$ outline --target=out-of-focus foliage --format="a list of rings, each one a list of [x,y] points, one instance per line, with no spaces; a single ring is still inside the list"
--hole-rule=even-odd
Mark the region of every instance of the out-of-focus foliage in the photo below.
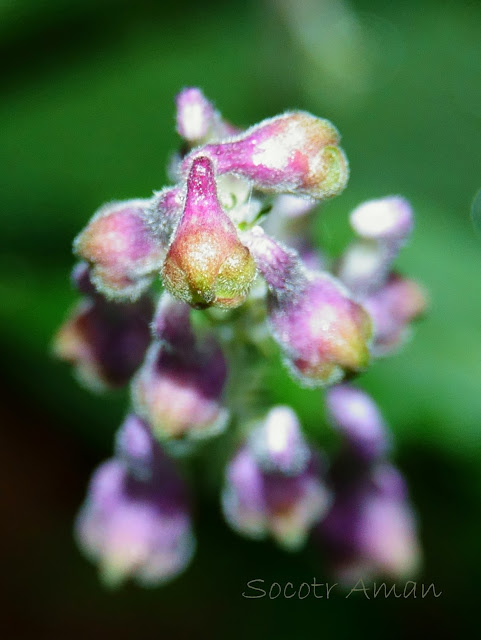
[[[477,506],[481,497],[481,472],[477,461],[481,452],[481,241],[473,231],[470,215],[472,201],[481,184],[481,5],[467,0],[403,2],[312,0],[218,3],[92,0],[3,0],[0,4],[0,51],[5,70],[2,77],[0,111],[0,335],[5,396],[2,421],[13,443],[10,456],[19,455],[19,441],[36,464],[6,466],[8,483],[23,496],[14,479],[41,484],[45,467],[62,469],[58,456],[75,461],[78,449],[86,458],[77,478],[61,509],[51,504],[50,524],[25,542],[29,559],[46,548],[43,565],[13,581],[20,597],[32,603],[34,590],[43,592],[33,610],[54,629],[57,614],[52,603],[80,599],[101,627],[99,610],[108,602],[108,610],[120,620],[146,612],[145,629],[164,624],[155,609],[163,599],[169,615],[190,609],[201,628],[211,610],[222,621],[247,609],[241,595],[248,579],[303,581],[322,574],[322,564],[308,552],[296,559],[262,547],[255,549],[220,532],[213,505],[199,524],[203,551],[190,573],[160,595],[119,595],[116,603],[99,591],[70,541],[70,522],[86,483],[91,460],[108,456],[112,436],[125,411],[126,399],[120,392],[105,401],[79,389],[66,368],[49,358],[51,336],[75,297],[68,284],[72,240],[100,204],[113,199],[148,196],[167,182],[163,167],[177,140],[173,132],[174,96],[182,86],[199,85],[228,118],[242,126],[289,108],[303,108],[336,123],[351,164],[351,179],[345,194],[324,206],[313,233],[335,253],[346,243],[346,214],[362,200],[399,192],[413,202],[417,223],[411,243],[403,252],[398,268],[422,281],[431,297],[431,309],[405,348],[395,357],[377,363],[361,381],[375,395],[396,435],[399,463],[407,475],[420,514],[426,552],[426,578],[445,592],[444,601],[430,602],[442,629],[444,611],[455,611],[474,594],[479,569]],[[321,393],[296,388],[279,366],[271,369],[267,390],[274,402],[293,404],[311,435],[321,441],[331,438],[325,426]],[[355,632],[354,620],[344,614],[351,602],[325,603],[296,603],[295,617],[304,616],[301,628],[281,615],[272,628],[295,634],[320,618],[340,636]],[[412,603],[385,601],[382,621],[392,615],[422,626]],[[352,607],[367,625],[381,607],[357,602]],[[244,617],[271,616],[269,602],[259,601]],[[39,433],[53,433],[63,446],[45,447]],[[189,637],[190,622],[183,620],[177,637]],[[59,547],[44,545],[49,535],[62,541]],[[62,563],[74,567],[67,580]],[[67,630],[70,618],[64,615],[59,622]],[[169,617],[166,632],[176,627]],[[70,606],[74,618],[80,605]]]

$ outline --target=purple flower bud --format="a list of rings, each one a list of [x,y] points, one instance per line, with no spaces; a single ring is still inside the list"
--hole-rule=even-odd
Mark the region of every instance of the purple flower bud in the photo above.
[[[176,97],[177,114],[176,118],[177,132],[192,146],[215,139],[219,139],[236,134],[239,130],[223,120],[219,112],[215,109],[213,105],[204,95],[200,89],[194,87],[183,89]]]
[[[256,228],[246,237],[255,260],[270,289],[268,316],[273,335],[281,347],[292,370],[306,385],[317,386],[338,382],[346,372],[357,372],[366,367],[369,359],[369,343],[372,329],[370,317],[361,305],[352,300],[347,290],[335,278],[324,272],[317,273],[305,270],[295,253],[282,247]]]
[[[398,471],[390,465],[380,464],[370,470],[369,474],[354,479],[342,486],[336,493],[333,505],[319,529],[331,563],[338,580],[350,584],[361,578],[365,579],[378,575],[384,575],[393,579],[408,577],[416,571],[420,562],[420,552],[416,534],[416,524],[413,512],[407,500],[405,484]]]
[[[256,272],[255,264],[247,248],[240,242],[235,227],[218,202],[215,178],[212,162],[206,157],[197,157],[193,162],[189,173],[184,211],[175,232],[163,269],[164,284],[173,295],[197,308],[204,308],[212,305],[226,308],[239,306],[245,299]]]
[[[345,250],[336,269],[337,276],[358,299],[363,299],[383,285],[392,267],[393,255],[390,245],[368,240],[361,240],[351,243]]]
[[[95,473],[90,484],[86,500],[77,518],[76,533],[80,547],[95,562],[99,564],[102,578],[108,586],[117,586],[130,576],[143,586],[153,586],[172,579],[184,570],[190,561],[194,551],[194,541],[184,488],[171,463],[166,457],[159,454],[158,469],[147,482],[133,476],[123,462],[113,459],[103,464]]]
[[[267,472],[280,472],[287,475],[297,475],[305,469],[311,457],[311,453],[302,433],[299,421],[295,413],[289,406],[277,406],[270,410],[262,424],[252,430],[249,439],[249,447],[261,468]]]
[[[185,193],[180,187],[166,188],[156,193],[144,212],[144,218],[151,231],[162,247],[165,255],[166,254],[176,227],[182,215]]]
[[[348,178],[348,167],[347,160],[342,150],[338,147],[339,139],[338,131],[329,121],[317,118],[306,112],[288,112],[282,115],[266,120],[231,139],[221,143],[204,146],[199,152],[215,159],[217,172],[221,174],[234,173],[244,177],[253,182],[258,189],[276,193],[290,193],[320,199],[331,197],[341,192],[345,186]],[[188,168],[192,158],[188,156],[184,162],[184,169]]]
[[[393,196],[364,202],[351,212],[350,219],[351,225],[356,233],[362,238],[387,242],[397,242],[405,240],[411,232],[413,227],[413,213],[409,202],[400,196]]]
[[[75,365],[78,374],[83,383],[93,390],[121,387],[128,383],[142,362],[151,339],[150,324],[153,313],[153,305],[151,299],[145,296],[134,303],[126,304],[107,301],[97,294],[94,298],[82,300],[74,309],[69,317],[59,330],[54,340],[54,351],[56,356]],[[82,281],[85,285],[85,276]]]
[[[326,511],[329,503],[329,494],[320,476],[317,460],[312,454],[304,469],[298,473],[286,475],[279,470],[271,472],[265,471],[258,462],[255,450],[247,443],[235,456],[229,464],[226,473],[226,481],[222,496],[222,503],[224,515],[227,521],[235,531],[250,538],[261,539],[269,535],[273,537],[277,543],[288,549],[295,550],[303,545],[312,526],[322,518]]]
[[[373,319],[374,335],[373,354],[377,356],[387,354],[400,345],[407,337],[409,330],[409,323],[419,317],[425,312],[427,305],[426,294],[419,284],[414,281],[392,273],[384,286],[364,300],[364,304]]]
[[[183,302],[163,297],[154,324],[154,328],[159,339],[150,349],[143,365],[133,383],[133,396],[137,413],[148,422],[156,436],[161,439],[203,438],[218,433],[226,426],[228,413],[222,404],[222,397],[227,375],[226,363],[219,345],[211,336],[207,336],[201,341],[196,340],[189,321],[188,308]]]
[[[355,454],[366,460],[372,460],[386,453],[389,447],[390,439],[385,423],[376,404],[368,394],[361,390],[346,384],[332,386],[327,392],[326,397],[327,409],[332,422],[346,440],[350,448],[354,450]]]
[[[115,299],[137,299],[150,285],[156,272],[160,270],[165,250],[152,234],[144,216],[144,211],[150,202],[146,200],[131,200],[129,201],[107,204],[97,212],[84,230],[75,238],[74,247],[75,253],[92,265],[91,277],[96,288],[107,297]]]

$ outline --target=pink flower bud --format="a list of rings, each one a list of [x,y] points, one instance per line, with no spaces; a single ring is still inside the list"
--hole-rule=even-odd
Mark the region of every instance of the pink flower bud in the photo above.
[[[382,355],[388,353],[403,343],[409,332],[409,323],[418,318],[425,312],[427,305],[426,295],[421,286],[414,281],[394,273],[390,275],[385,285],[368,297],[363,303],[373,319],[374,331],[374,337],[373,354]]]
[[[110,302],[97,295],[79,303],[57,333],[54,343],[54,351],[57,357],[73,364],[81,381],[88,387],[94,390],[121,387],[128,383],[142,362],[151,339],[150,324],[153,313],[152,301],[145,296],[134,303],[129,304]]]
[[[157,466],[145,481],[131,474],[127,465],[116,458],[104,463],[95,473],[90,484],[87,497],[76,521],[76,533],[80,547],[95,562],[99,563],[102,580],[109,586],[115,587],[131,577],[144,586],[157,585],[172,579],[184,570],[190,561],[194,550],[194,541],[184,488],[171,462],[159,451],[156,460]]]
[[[160,270],[165,250],[152,234],[144,217],[144,211],[149,203],[146,199],[107,204],[97,212],[87,226],[74,241],[74,249],[77,254],[92,265],[92,280],[98,290],[108,297],[115,299],[137,299],[150,285],[156,272]]]
[[[226,426],[228,414],[222,403],[222,396],[227,374],[226,362],[219,346],[213,338],[208,336],[201,341],[196,340],[189,322],[188,313],[189,307],[178,300],[168,301],[164,299],[154,324],[160,340],[151,347],[143,365],[133,383],[133,395],[136,412],[149,423],[155,435],[160,439],[198,439],[216,434]]]
[[[406,239],[413,229],[413,216],[412,209],[408,201],[398,195],[385,198],[364,202],[351,212],[350,217],[351,225],[356,233],[363,238],[389,242],[394,241],[398,242]]]
[[[347,584],[353,584],[359,579],[371,579],[379,574],[395,580],[410,577],[418,569],[420,562],[420,551],[416,533],[416,523],[414,514],[408,500],[404,481],[397,470],[389,464],[379,464],[359,476],[355,476],[335,489],[335,497],[333,505],[327,516],[321,523],[319,528],[331,564],[337,579]]]
[[[192,164],[187,183],[187,192],[183,214],[177,227],[164,264],[163,271],[164,284],[172,294],[196,308],[204,308],[212,305],[226,308],[239,306],[244,300],[256,273],[255,264],[247,248],[240,242],[235,227],[218,202],[213,164],[207,157],[197,157]]]
[[[354,301],[340,282],[325,272],[311,272],[306,270],[295,253],[282,247],[256,228],[246,238],[259,269],[270,289],[268,304],[269,321],[274,337],[281,347],[292,371],[307,385],[320,386],[337,382],[348,372],[358,372],[367,366],[369,358],[369,344],[372,330],[370,317],[363,307]]]
[[[177,95],[176,100],[177,111],[176,120],[177,132],[192,146],[215,139],[218,139],[238,133],[238,129],[223,120],[219,112],[215,109],[213,105],[204,95],[200,89],[194,87],[184,89]]]
[[[291,550],[299,549],[305,542],[311,527],[321,519],[326,512],[330,501],[330,496],[321,477],[317,459],[311,452],[302,469],[295,473],[291,467],[289,474],[283,473],[279,468],[265,471],[257,459],[256,446],[249,443],[240,449],[228,465],[222,499],[223,512],[227,521],[235,531],[250,538],[261,539],[270,535],[282,546]]]
[[[385,454],[389,447],[390,439],[385,422],[376,404],[368,394],[361,390],[346,384],[332,386],[327,392],[326,400],[329,417],[337,430],[343,435],[349,447],[354,451],[355,455],[367,460],[373,459]]]
[[[222,174],[231,172],[244,177],[253,182],[257,189],[277,193],[290,193],[320,199],[331,197],[341,192],[345,186],[348,178],[348,166],[346,157],[338,145],[339,141],[338,131],[329,121],[317,118],[306,112],[288,112],[281,115],[264,121],[232,139],[216,144],[211,144],[203,147],[200,152],[215,159],[217,173]],[[189,155],[184,162],[184,168],[188,168],[191,159]]]

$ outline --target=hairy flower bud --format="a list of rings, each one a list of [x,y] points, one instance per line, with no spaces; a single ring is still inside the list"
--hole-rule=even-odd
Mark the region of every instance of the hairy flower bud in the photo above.
[[[268,304],[269,321],[274,337],[281,347],[292,370],[306,385],[319,386],[336,383],[348,372],[357,372],[366,367],[369,359],[369,343],[372,329],[371,320],[364,308],[353,300],[340,282],[325,272],[311,272],[304,268],[295,252],[285,249],[256,228],[246,237],[260,272],[264,277],[270,289]]]
[[[340,139],[338,131],[329,121],[317,118],[306,112],[294,111],[266,120],[233,138],[217,144],[203,146],[200,152],[215,159],[217,172],[221,174],[226,173],[235,173],[253,182],[257,189],[275,193],[290,193],[318,199],[324,199],[338,194],[344,189],[348,178],[348,163],[343,151],[338,145]],[[184,162],[184,167],[188,167],[190,159],[188,156]]]
[[[383,355],[400,346],[409,334],[409,323],[418,318],[425,312],[427,305],[426,295],[421,286],[414,281],[403,277],[392,272],[384,286],[365,299],[364,304],[373,319],[374,335],[373,354],[378,355]]]
[[[215,139],[220,139],[224,137],[238,133],[238,129],[223,120],[219,112],[215,109],[213,105],[204,95],[200,89],[193,87],[183,89],[177,96],[176,101],[177,112],[176,115],[176,124],[177,132],[192,146]]]
[[[302,434],[300,423],[295,413],[289,406],[277,406],[270,410],[262,424],[252,430],[249,439],[249,447],[262,469],[268,472],[277,471],[287,475],[296,475],[305,469],[311,456],[309,448]]]
[[[413,216],[412,209],[408,201],[398,195],[364,202],[350,213],[350,223],[355,232],[362,238],[387,242],[395,242],[404,241],[412,231],[413,225]]]
[[[164,284],[172,294],[196,308],[204,308],[212,305],[227,308],[239,306],[244,300],[256,273],[255,264],[247,248],[240,242],[235,227],[218,202],[213,164],[207,157],[197,157],[193,162],[189,173],[184,211],[177,227],[164,264],[163,271]]]
[[[376,404],[367,393],[348,384],[340,384],[332,387],[327,391],[326,399],[328,414],[335,428],[342,434],[351,450],[358,456],[366,460],[371,460],[385,454],[389,448],[390,438],[384,421]]]
[[[148,206],[144,209],[144,218],[149,228],[163,249],[164,255],[166,254],[176,228],[182,214],[185,196],[184,191],[181,187],[169,187],[155,193],[153,198]]]
[[[150,324],[153,313],[153,305],[151,299],[145,296],[134,303],[127,304],[108,301],[98,295],[80,301],[59,330],[54,340],[54,352],[57,357],[75,365],[77,373],[84,384],[94,390],[121,387],[128,383],[142,362],[151,339]],[[85,278],[82,286],[87,286]]]
[[[156,272],[160,270],[165,250],[152,234],[144,216],[144,211],[150,202],[146,200],[130,200],[128,201],[108,204],[101,208],[75,240],[74,247],[75,253],[92,265],[92,280],[98,290],[109,298],[135,300],[146,290],[151,283]]]
[[[228,413],[222,404],[222,397],[227,375],[226,363],[219,345],[210,335],[201,340],[196,340],[189,322],[189,307],[180,301],[163,298],[154,325],[159,340],[153,344],[133,384],[133,396],[137,413],[149,423],[156,437],[163,439],[201,438],[213,435],[225,427]]]
[[[228,465],[222,499],[223,512],[228,523],[240,534],[256,539],[261,539],[270,535],[283,547],[293,550],[300,548],[304,543],[311,527],[323,517],[329,504],[329,494],[321,478],[318,461],[311,451],[303,464],[302,469],[295,473],[291,465],[288,474],[281,471],[285,461],[281,457],[279,466],[275,466],[276,446],[268,445],[271,454],[268,465],[270,470],[266,470],[259,461],[259,448],[255,437],[241,448]],[[264,463],[267,457],[261,456]]]
[[[130,473],[128,466],[120,460],[112,459],[103,464],[95,473],[90,484],[86,500],[77,518],[76,533],[80,547],[95,562],[99,564],[102,579],[110,586],[117,586],[130,576],[144,586],[161,584],[175,577],[185,569],[193,555],[194,541],[184,488],[171,462],[159,450],[156,462],[158,466],[146,481]]]
[[[333,505],[328,514],[319,527],[323,542],[327,549],[328,558],[337,579],[348,584],[354,583],[360,578],[369,579],[379,574],[393,579],[400,579],[409,577],[419,568],[420,554],[416,533],[416,524],[414,515],[408,501],[404,480],[395,468],[387,464],[378,464],[361,477],[355,477],[337,489]]]

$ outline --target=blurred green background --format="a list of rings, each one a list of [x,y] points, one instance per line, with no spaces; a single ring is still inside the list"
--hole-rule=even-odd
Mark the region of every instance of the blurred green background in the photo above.
[[[481,241],[471,221],[471,204],[481,184],[481,3],[474,1],[411,0],[388,3],[374,0],[251,0],[243,2],[124,0],[0,0],[0,58],[3,64],[0,111],[0,338],[2,359],[0,468],[2,488],[2,616],[14,637],[63,637],[274,638],[306,638],[314,635],[396,637],[416,632],[444,638],[457,636],[479,594],[481,471]],[[289,108],[302,108],[332,120],[340,129],[351,166],[351,181],[343,196],[325,205],[316,228],[316,240],[336,252],[349,240],[347,213],[362,200],[400,192],[413,202],[417,221],[414,237],[398,261],[400,269],[423,282],[431,296],[431,310],[401,354],[379,362],[362,378],[362,384],[375,394],[396,436],[396,461],[406,475],[420,520],[426,567],[419,581],[434,582],[443,597],[412,600],[244,600],[241,595],[248,580],[261,577],[267,582],[328,580],[316,549],[289,556],[267,544],[245,542],[223,527],[217,504],[200,495],[196,518],[198,553],[187,573],[163,589],[143,591],[130,586],[114,594],[100,587],[93,567],[79,555],[72,539],[72,523],[93,467],[111,453],[112,437],[126,410],[126,394],[94,397],[79,387],[67,367],[50,358],[50,339],[76,297],[69,285],[72,239],[100,204],[111,199],[146,196],[166,183],[165,160],[178,143],[174,128],[174,96],[183,86],[199,85],[231,121],[244,126]],[[271,401],[290,403],[298,410],[306,427],[320,443],[329,438],[319,391],[300,391],[277,366],[269,376]]]

